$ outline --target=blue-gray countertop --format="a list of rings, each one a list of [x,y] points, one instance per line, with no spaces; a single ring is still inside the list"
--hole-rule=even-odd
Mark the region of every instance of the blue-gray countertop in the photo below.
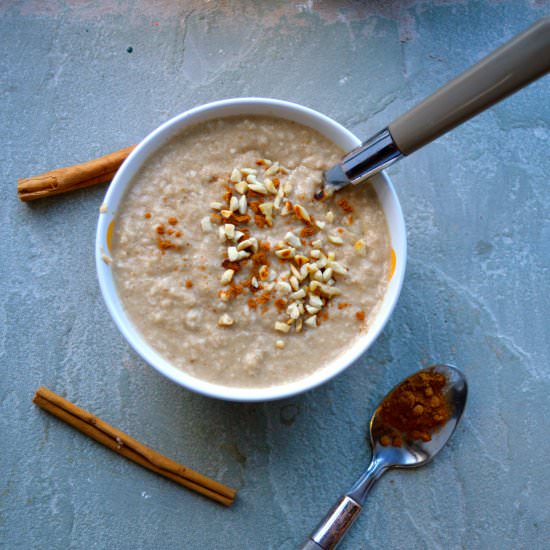
[[[0,279],[0,546],[11,549],[180,549],[296,549],[339,494],[346,489],[370,459],[364,440],[367,418],[382,395],[403,376],[428,363],[446,360],[465,369],[472,389],[466,415],[453,440],[436,461],[422,470],[388,473],[370,495],[365,511],[341,547],[352,549],[544,549],[550,541],[550,343],[549,332],[550,218],[550,80],[541,80],[390,169],[408,224],[409,262],[403,292],[391,321],[372,349],[344,374],[317,390],[286,401],[252,405],[230,404],[198,396],[169,382],[139,360],[115,328],[100,297],[93,259],[95,225],[105,188],[90,189],[32,204],[20,204],[15,193],[16,179],[91,158],[137,142],[160,123],[189,108],[218,98],[256,95],[288,99],[321,110],[365,138],[510,37],[550,11],[548,0],[333,1],[275,2],[223,1],[0,1],[1,168]],[[167,455],[239,489],[238,502],[228,510],[124,460],[34,407],[30,399],[42,383]]]

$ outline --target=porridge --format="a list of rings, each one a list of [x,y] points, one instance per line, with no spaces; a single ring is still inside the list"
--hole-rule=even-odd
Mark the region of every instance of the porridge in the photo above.
[[[324,200],[313,199],[324,170],[335,164],[344,153],[335,145],[310,128],[282,119],[252,116],[223,118],[191,127],[157,151],[136,176],[117,213],[111,243],[112,267],[117,289],[126,313],[147,342],[172,364],[198,378],[223,385],[245,387],[267,387],[298,380],[327,365],[369,328],[385,293],[392,268],[392,251],[385,217],[374,190],[368,185],[345,189]]]

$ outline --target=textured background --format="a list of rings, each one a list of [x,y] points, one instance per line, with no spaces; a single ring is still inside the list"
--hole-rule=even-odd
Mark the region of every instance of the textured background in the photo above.
[[[15,179],[88,159],[136,142],[166,119],[186,109],[218,98],[253,95],[290,99],[327,113],[361,136],[368,136],[505,40],[550,11],[546,0],[336,2],[161,1],[0,1],[1,170],[0,279],[0,545],[9,548],[295,549],[338,495],[347,488],[370,459],[364,440],[367,419],[381,396],[403,376],[432,361],[452,362],[466,370],[472,388],[466,416],[454,439],[435,462],[420,471],[388,473],[371,494],[366,509],[342,548],[473,549],[543,549],[550,539],[550,398],[550,346],[548,334],[550,247],[549,78],[535,84],[389,170],[404,206],[411,256],[402,296],[391,322],[373,348],[352,368],[324,387],[287,401],[253,405],[224,403],[197,396],[162,378],[134,355],[112,324],[99,294],[93,261],[94,231],[104,187],[27,205],[17,202]],[[230,510],[209,502],[112,454],[34,407],[30,398],[42,383],[177,460],[240,489],[238,501]]]

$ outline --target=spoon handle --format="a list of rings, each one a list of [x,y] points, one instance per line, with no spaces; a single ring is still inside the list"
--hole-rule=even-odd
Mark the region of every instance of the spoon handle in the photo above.
[[[405,156],[410,154],[550,71],[550,15],[541,19],[525,31],[506,43],[472,67],[451,81],[413,108],[399,117],[386,128],[343,157],[339,163],[324,173],[324,181],[335,191],[351,183],[360,183]]]
[[[550,17],[544,17],[525,31],[506,43],[481,61],[437,91],[414,108],[402,115],[389,126],[389,130],[398,148],[404,155],[408,155],[443,134],[547,73],[550,69]]]
[[[362,506],[347,495],[343,495],[328,513],[305,544],[301,548],[301,550],[330,550],[334,549],[362,510]]]
[[[375,454],[368,468],[355,483],[348,493],[340,498],[320,523],[308,540],[299,550],[332,550],[337,546],[347,531],[351,526],[361,511],[368,492],[383,473],[388,469],[388,465]]]

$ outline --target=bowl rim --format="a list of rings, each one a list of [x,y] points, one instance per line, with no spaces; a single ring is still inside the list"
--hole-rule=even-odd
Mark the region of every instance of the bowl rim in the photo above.
[[[173,365],[151,346],[147,342],[125,313],[115,285],[110,264],[104,261],[105,255],[110,255],[109,240],[117,209],[135,175],[147,159],[173,137],[193,125],[208,120],[238,115],[266,115],[295,121],[312,128],[348,151],[362,143],[353,133],[331,118],[310,108],[280,99],[251,97],[219,100],[195,107],[173,117],[148,134],[129,155],[118,170],[106,193],[97,226],[95,252],[96,270],[103,299],[116,326],[133,349],[146,363],[175,383],[203,395],[227,401],[248,402],[261,402],[287,398],[310,390],[330,380],[351,366],[376,340],[391,316],[401,291],[405,273],[407,249],[406,230],[402,209],[390,178],[383,172],[374,177],[372,181],[385,213],[392,247],[395,252],[395,266],[382,302],[369,330],[323,368],[293,382],[260,388],[231,386],[209,382],[191,375]]]

